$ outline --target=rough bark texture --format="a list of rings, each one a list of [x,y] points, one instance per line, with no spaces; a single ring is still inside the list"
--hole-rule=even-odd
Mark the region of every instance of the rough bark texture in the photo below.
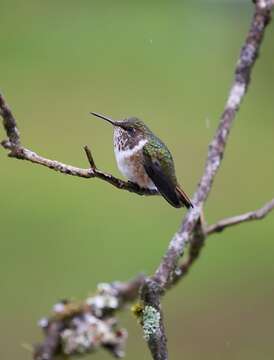
[[[203,246],[206,234],[203,229],[202,210],[203,204],[207,199],[213,184],[214,179],[217,173],[223,158],[225,148],[234,119],[249,85],[252,68],[256,61],[263,38],[266,27],[270,21],[271,17],[272,1],[257,1],[255,4],[255,10],[248,34],[239,56],[236,67],[232,86],[229,93],[228,98],[215,135],[209,146],[205,169],[193,198],[194,208],[189,211],[185,217],[180,228],[171,240],[168,249],[155,273],[151,279],[159,284],[162,290],[162,293],[186,274],[193,263],[198,257]],[[165,342],[157,346],[149,344],[152,355],[154,360],[160,359],[158,352],[154,349],[160,349],[167,360],[167,350]],[[178,267],[178,262],[183,253],[188,242],[190,242],[190,252],[187,261],[182,265]],[[165,334],[161,334],[161,329],[159,329],[158,340],[160,342],[165,338]],[[141,296],[146,306],[144,290]],[[159,303],[156,297],[155,305]]]

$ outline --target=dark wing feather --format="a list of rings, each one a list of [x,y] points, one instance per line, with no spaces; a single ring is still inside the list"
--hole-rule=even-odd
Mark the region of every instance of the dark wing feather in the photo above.
[[[181,199],[181,200],[185,206],[189,209],[191,207],[193,208],[194,207],[191,201],[185,192],[181,189],[179,185],[177,185],[176,188],[176,190],[179,195]]]
[[[170,153],[166,154],[161,154],[161,149],[156,146],[151,149],[151,145],[145,145],[143,149],[144,167],[148,175],[155,185],[163,197],[173,206],[177,208],[182,207],[183,205],[176,191],[177,182],[174,173],[174,166],[172,158]]]

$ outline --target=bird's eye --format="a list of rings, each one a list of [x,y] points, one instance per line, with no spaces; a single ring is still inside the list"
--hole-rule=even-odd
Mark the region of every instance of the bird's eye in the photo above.
[[[133,127],[129,127],[127,130],[129,134],[133,134],[134,132],[134,128]]]

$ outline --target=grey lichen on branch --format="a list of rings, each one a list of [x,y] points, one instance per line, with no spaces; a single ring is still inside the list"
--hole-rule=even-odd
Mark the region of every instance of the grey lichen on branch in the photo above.
[[[163,290],[161,286],[152,278],[147,278],[144,282],[141,291],[141,300],[142,308],[141,323],[143,330],[144,338],[148,344],[154,360],[167,360],[168,356],[167,349],[167,340],[164,325],[163,317],[163,313],[161,307],[160,299],[163,294]]]
[[[65,300],[54,305],[53,309],[53,313],[50,317],[41,319],[39,325],[43,330],[45,337],[44,342],[35,346],[34,357],[35,360],[51,360],[58,355],[75,356],[87,354],[95,351],[102,347],[106,349],[116,357],[121,358],[124,354],[124,350],[127,337],[127,331],[119,327],[116,315],[117,311],[135,299],[138,295],[138,291],[144,280],[144,276],[141,275],[126,283],[116,282],[110,284],[104,283],[98,285],[96,293],[82,302],[78,302]]]

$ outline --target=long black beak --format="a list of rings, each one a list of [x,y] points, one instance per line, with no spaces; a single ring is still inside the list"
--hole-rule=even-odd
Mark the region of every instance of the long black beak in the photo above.
[[[89,113],[104,120],[110,123],[114,126],[121,126],[119,121],[115,121],[111,119],[111,118],[101,114],[95,112],[91,112]]]

